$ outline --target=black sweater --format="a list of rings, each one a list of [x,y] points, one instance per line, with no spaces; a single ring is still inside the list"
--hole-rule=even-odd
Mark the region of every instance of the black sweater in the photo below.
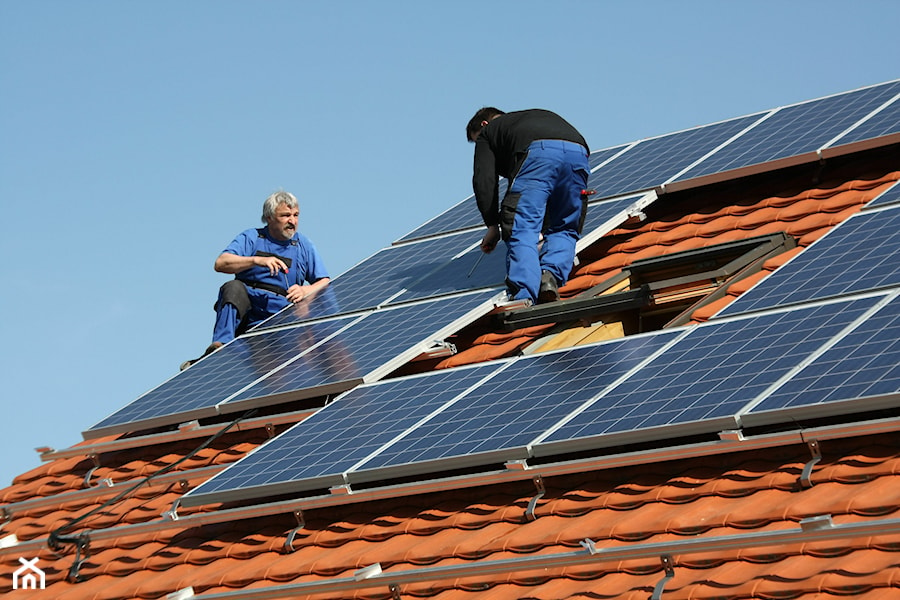
[[[505,177],[511,182],[521,166],[527,153],[528,146],[534,141],[547,139],[562,140],[578,143],[588,149],[588,145],[578,131],[560,116],[550,111],[539,109],[532,109],[507,113],[491,120],[485,125],[475,143],[473,186],[477,204],[486,225],[491,226],[499,223],[498,177]]]

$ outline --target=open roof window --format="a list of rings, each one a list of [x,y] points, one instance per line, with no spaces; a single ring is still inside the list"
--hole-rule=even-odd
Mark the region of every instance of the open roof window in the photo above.
[[[593,330],[593,334],[582,342],[555,343],[554,347],[641,333],[684,324],[698,308],[723,296],[729,284],[759,271],[766,260],[796,246],[795,240],[784,233],[777,233],[636,261],[616,276],[572,298],[542,305],[499,312],[494,317],[495,328],[507,331],[551,323],[557,323],[556,334],[577,327],[583,336],[585,327]]]

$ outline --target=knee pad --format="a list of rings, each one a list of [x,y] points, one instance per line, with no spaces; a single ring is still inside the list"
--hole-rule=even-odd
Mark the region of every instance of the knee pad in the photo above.
[[[218,300],[214,308],[218,311],[223,304],[232,304],[236,309],[241,320],[248,314],[251,308],[251,303],[246,285],[241,281],[234,279],[226,283],[220,287],[219,296]]]

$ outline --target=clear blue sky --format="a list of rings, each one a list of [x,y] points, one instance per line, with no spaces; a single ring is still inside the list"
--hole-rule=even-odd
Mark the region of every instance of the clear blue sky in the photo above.
[[[211,270],[215,257],[239,231],[258,225],[262,200],[275,189],[293,191],[301,201],[300,229],[314,241],[335,276],[470,194],[472,147],[464,141],[464,124],[479,106],[494,105],[507,110],[540,107],[558,111],[582,131],[594,150],[898,78],[900,2],[888,0],[614,2],[594,1],[294,1],[162,0],[153,2],[0,0],[0,200],[2,259],[0,390],[5,425],[0,443],[0,487],[40,463],[35,446],[64,448],[80,440],[82,431],[176,373],[180,362],[196,355],[209,343],[216,290],[228,278]]]

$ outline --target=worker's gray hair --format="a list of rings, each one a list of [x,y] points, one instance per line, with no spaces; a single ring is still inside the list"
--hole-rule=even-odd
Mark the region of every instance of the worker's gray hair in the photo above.
[[[270,195],[265,201],[263,206],[262,219],[263,223],[268,223],[269,218],[273,217],[278,206],[285,204],[289,209],[298,208],[298,201],[294,195],[288,192],[283,191],[279,191]]]

